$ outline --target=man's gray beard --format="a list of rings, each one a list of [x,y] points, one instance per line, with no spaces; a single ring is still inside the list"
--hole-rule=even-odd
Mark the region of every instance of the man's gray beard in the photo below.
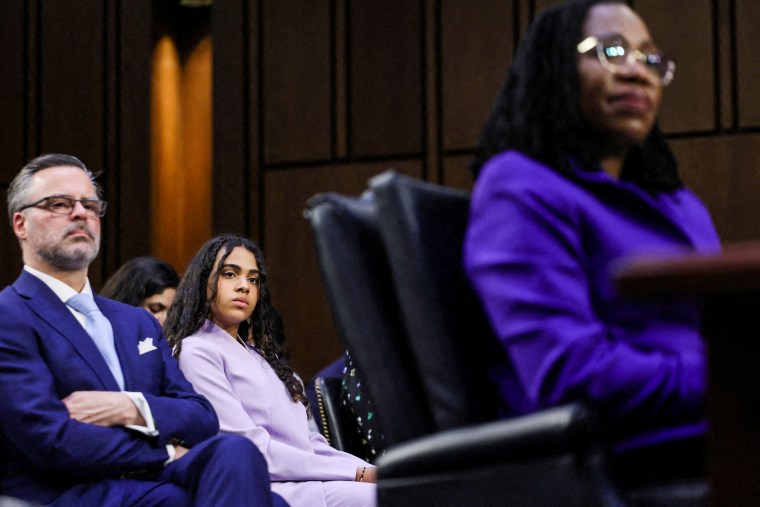
[[[100,240],[96,239],[94,243],[94,249],[91,251],[88,244],[78,245],[66,251],[60,244],[52,248],[40,248],[37,253],[49,263],[62,271],[78,271],[89,266],[95,259],[99,251]]]

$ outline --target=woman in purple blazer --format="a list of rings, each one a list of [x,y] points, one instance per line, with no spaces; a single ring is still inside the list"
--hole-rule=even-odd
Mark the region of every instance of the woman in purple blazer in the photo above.
[[[700,332],[700,312],[695,301],[680,299],[635,301],[619,298],[610,282],[615,266],[623,257],[684,251],[716,252],[721,246],[709,215],[699,199],[682,184],[675,159],[656,121],[664,88],[673,78],[676,64],[658,49],[642,19],[623,2],[614,0],[573,0],[549,9],[537,18],[522,42],[482,134],[472,168],[476,178],[465,248],[466,270],[511,361],[497,375],[508,415],[522,414],[571,401],[584,400],[610,419],[618,452],[701,434],[705,430],[706,354]]]
[[[266,281],[267,275],[262,253],[250,240],[235,236],[219,236],[207,242],[195,256],[179,286],[165,325],[165,331],[182,371],[196,390],[210,401],[219,418],[221,432],[242,435],[253,441],[266,458],[273,489],[292,506],[370,506],[375,504],[375,468],[359,458],[332,448],[320,434],[309,430],[307,400],[301,383],[285,360],[280,357],[277,336],[279,330]]]

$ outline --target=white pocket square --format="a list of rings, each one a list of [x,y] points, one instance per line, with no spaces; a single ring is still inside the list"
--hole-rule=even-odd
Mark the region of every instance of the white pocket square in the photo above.
[[[138,342],[138,349],[140,356],[146,353],[157,349],[157,347],[153,345],[153,338],[148,337],[143,340]]]

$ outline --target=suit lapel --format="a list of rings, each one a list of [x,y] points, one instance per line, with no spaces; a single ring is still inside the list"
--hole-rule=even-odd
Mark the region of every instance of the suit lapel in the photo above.
[[[63,302],[40,280],[24,270],[13,286],[24,302],[29,308],[35,314],[60,336],[71,344],[86,364],[88,364],[103,385],[104,389],[119,392],[119,388],[105,361],[91,338]]]

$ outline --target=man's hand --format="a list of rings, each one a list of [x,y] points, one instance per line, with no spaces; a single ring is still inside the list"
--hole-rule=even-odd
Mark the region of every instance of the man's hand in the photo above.
[[[177,445],[176,447],[175,445],[175,454],[173,460],[174,461],[178,460],[179,459],[187,453],[189,449],[182,446]]]
[[[108,427],[114,426],[137,425],[144,426],[146,423],[136,406],[126,394],[120,392],[102,391],[76,391],[61,401],[66,405],[71,418],[81,422]]]

